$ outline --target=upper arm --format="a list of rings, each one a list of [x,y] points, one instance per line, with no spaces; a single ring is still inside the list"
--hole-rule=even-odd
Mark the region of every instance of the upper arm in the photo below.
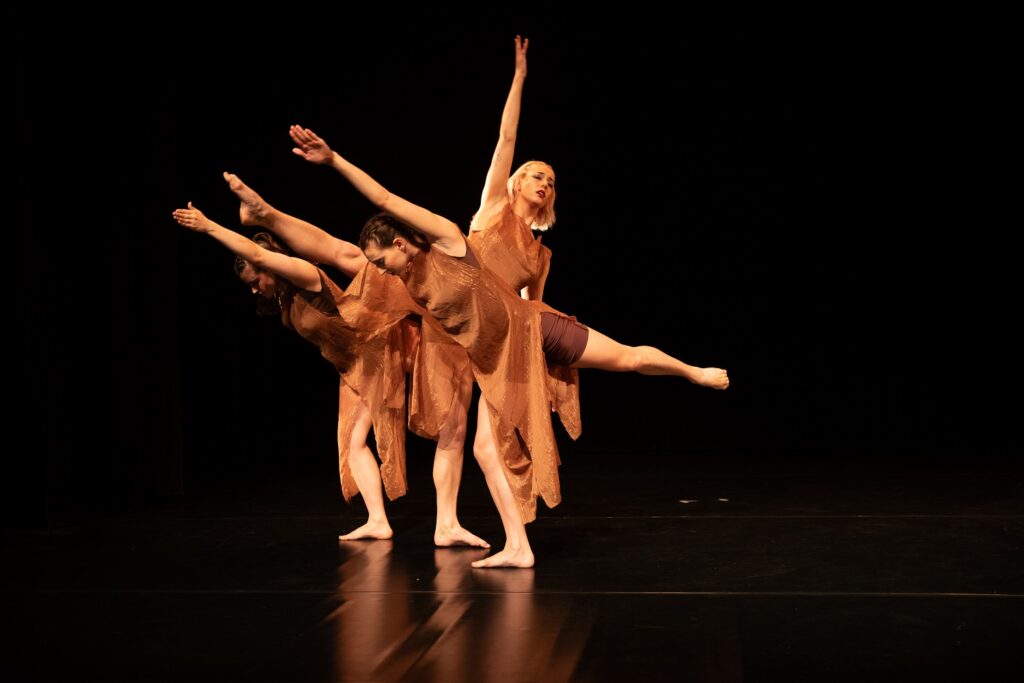
[[[321,290],[322,286],[318,269],[309,262],[299,258],[260,248],[260,253],[254,265],[262,269],[284,278],[300,289],[317,292]]]
[[[507,193],[507,182],[510,175],[515,144],[515,136],[507,136],[502,134],[499,138],[486,178],[480,201],[480,206],[478,212],[484,212],[497,203],[506,201]]]
[[[360,248],[354,244],[343,240],[337,239],[331,254],[331,263],[350,278],[355,276],[368,261]]]
[[[463,256],[458,251],[462,249],[464,239],[460,229],[455,223],[444,217],[436,214],[396,195],[389,193],[386,199],[380,204],[380,208],[423,234],[431,244],[435,245],[444,252],[456,256]]]

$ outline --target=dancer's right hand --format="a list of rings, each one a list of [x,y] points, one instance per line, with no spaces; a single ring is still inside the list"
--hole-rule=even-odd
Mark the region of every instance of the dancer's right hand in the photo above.
[[[289,133],[297,147],[292,150],[295,154],[312,163],[319,164],[331,163],[333,156],[333,152],[324,140],[315,134],[312,130],[296,125],[291,125]]]
[[[518,34],[515,38],[516,55],[515,64],[515,76],[525,78],[527,74],[527,62],[526,55],[529,43],[529,39],[521,39]]]
[[[208,233],[213,231],[214,225],[201,211],[195,208],[191,202],[188,202],[188,208],[184,209],[176,209],[172,214],[173,218],[181,225],[196,232],[203,233]]]

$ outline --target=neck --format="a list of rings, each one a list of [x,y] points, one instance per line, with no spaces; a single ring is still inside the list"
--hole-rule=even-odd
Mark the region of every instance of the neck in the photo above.
[[[521,195],[517,195],[512,205],[512,209],[513,213],[524,221],[531,228],[537,218],[538,210],[535,205],[525,200]]]

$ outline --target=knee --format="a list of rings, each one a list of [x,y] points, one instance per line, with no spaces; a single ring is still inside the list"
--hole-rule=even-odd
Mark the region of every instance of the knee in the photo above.
[[[637,372],[644,368],[649,363],[650,357],[650,347],[642,346],[627,347],[627,352],[624,356],[622,370],[629,372]]]
[[[640,372],[648,371],[659,366],[659,358],[663,358],[665,354],[655,347],[649,346],[640,346],[636,348],[636,364],[633,371]]]
[[[354,427],[349,439],[349,447],[351,453],[360,453],[369,449],[368,444],[368,440],[371,424],[356,424]]]
[[[438,445],[444,449],[453,449],[464,444],[466,436],[466,424],[464,413],[461,419],[457,418],[450,419],[444,426],[439,434]]]
[[[497,450],[492,439],[482,438],[478,435],[473,444],[473,455],[481,469],[486,472],[490,470],[498,467]]]

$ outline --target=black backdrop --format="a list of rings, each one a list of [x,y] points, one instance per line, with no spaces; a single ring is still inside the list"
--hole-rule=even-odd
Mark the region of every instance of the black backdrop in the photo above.
[[[512,38],[518,31],[532,40],[516,160],[546,159],[559,174],[558,225],[544,238],[555,254],[546,297],[552,305],[625,342],[654,344],[690,362],[728,366],[734,387],[722,395],[670,379],[584,373],[584,437],[562,453],[606,453],[676,462],[688,452],[714,451],[780,458],[817,453],[850,461],[1015,458],[1011,330],[1016,314],[1011,224],[992,220],[1000,192],[987,155],[1000,156],[999,42],[955,21],[917,31],[912,21],[820,20],[813,30],[778,18],[770,25],[674,20],[651,12],[567,18],[525,7],[483,16],[446,10],[400,17],[386,9],[359,16],[271,13],[229,18],[183,10],[129,16],[8,9],[9,155],[14,170],[8,231],[18,234],[20,272],[6,281],[21,344],[10,356],[20,375],[12,390],[8,498],[20,522],[43,523],[48,515],[194,491],[239,476],[276,476],[333,458],[337,377],[314,349],[272,319],[258,319],[224,249],[173,224],[169,211],[191,199],[213,219],[237,228],[237,208],[219,173],[233,170],[274,204],[351,239],[373,209],[334,174],[291,155],[288,124],[308,125],[395,191],[465,225],[477,204],[513,67]],[[414,441],[411,457],[430,451]]]

